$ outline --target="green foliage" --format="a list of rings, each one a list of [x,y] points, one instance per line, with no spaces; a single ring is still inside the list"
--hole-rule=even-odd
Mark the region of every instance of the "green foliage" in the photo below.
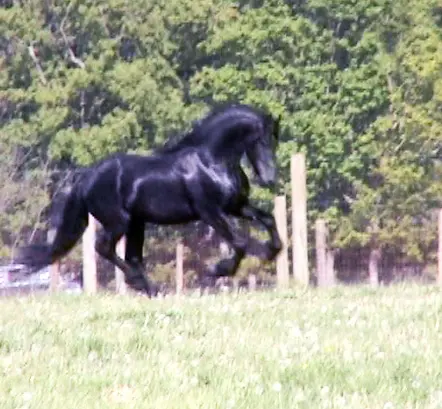
[[[394,7],[392,15],[381,18],[379,33],[380,38],[396,39],[394,46],[384,42],[377,57],[386,79],[389,103],[388,110],[371,125],[363,137],[372,143],[367,145],[367,153],[375,159],[365,179],[354,185],[356,194],[351,213],[337,235],[342,247],[354,240],[379,247],[395,247],[413,259],[420,261],[428,252],[434,240],[436,229],[434,209],[440,208],[442,191],[440,159],[442,130],[438,86],[441,80],[440,36],[442,32],[435,22],[431,1],[407,7]],[[389,24],[392,17],[395,25]],[[351,234],[355,229],[359,234]]]
[[[32,239],[45,225],[40,215],[49,201],[46,192],[46,185],[49,174],[44,163],[30,160],[32,153],[6,146],[0,137],[0,173],[2,182],[0,186],[0,224],[1,228],[0,241],[0,258],[10,259],[16,246],[23,243],[24,239]]]

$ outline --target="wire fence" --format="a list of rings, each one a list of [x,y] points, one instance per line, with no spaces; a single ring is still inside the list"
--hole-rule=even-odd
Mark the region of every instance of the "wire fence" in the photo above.
[[[327,219],[307,220],[307,204],[305,166],[305,158],[299,154],[292,157],[292,185],[290,197],[278,196],[274,202],[274,212],[278,229],[284,243],[284,250],[274,263],[264,263],[254,257],[248,257],[242,262],[236,277],[219,279],[211,291],[230,290],[287,288],[292,281],[302,285],[332,286],[340,283],[349,284],[368,283],[374,286],[405,280],[417,280],[423,283],[442,282],[442,210],[435,209],[435,221],[438,233],[418,260],[392,246],[385,246],[381,249],[369,245],[333,248]],[[191,291],[200,291],[200,278],[206,274],[209,267],[228,254],[229,249],[211,228],[198,221],[182,226],[164,226],[146,225],[144,251],[145,273],[160,285],[161,293],[185,293]],[[19,266],[0,267],[0,295],[16,294],[43,291],[72,291],[93,293],[104,290],[121,293],[127,292],[123,274],[106,261],[97,256],[94,249],[95,236],[98,223],[90,216],[89,226],[80,244],[62,261],[30,276],[26,275]],[[118,253],[124,258],[124,237],[117,247]],[[263,238],[263,232],[253,226],[251,234]]]

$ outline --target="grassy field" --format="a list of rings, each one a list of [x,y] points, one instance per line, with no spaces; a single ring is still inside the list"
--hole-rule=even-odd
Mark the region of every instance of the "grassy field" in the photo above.
[[[295,290],[284,293],[263,293],[149,300],[144,298],[107,295],[92,297],[73,295],[46,296],[0,299],[0,405],[2,409],[35,408],[53,409],[116,408],[194,409],[199,408],[323,409],[327,408],[370,409],[442,408],[442,290],[434,287],[401,286],[374,290],[366,288],[339,288],[331,291]]]

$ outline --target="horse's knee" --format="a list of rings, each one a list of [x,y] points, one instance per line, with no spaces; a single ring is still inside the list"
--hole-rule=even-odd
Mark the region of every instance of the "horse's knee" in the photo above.
[[[113,253],[111,240],[106,233],[102,233],[97,236],[94,247],[95,247],[96,252],[101,256],[107,259],[111,257]]]

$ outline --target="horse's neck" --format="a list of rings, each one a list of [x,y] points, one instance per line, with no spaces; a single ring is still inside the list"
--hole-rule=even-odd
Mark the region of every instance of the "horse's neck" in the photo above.
[[[245,152],[245,143],[238,140],[234,134],[230,134],[228,138],[218,138],[212,141],[208,144],[207,149],[211,152],[212,156],[218,160],[233,162],[237,162],[239,163]]]

